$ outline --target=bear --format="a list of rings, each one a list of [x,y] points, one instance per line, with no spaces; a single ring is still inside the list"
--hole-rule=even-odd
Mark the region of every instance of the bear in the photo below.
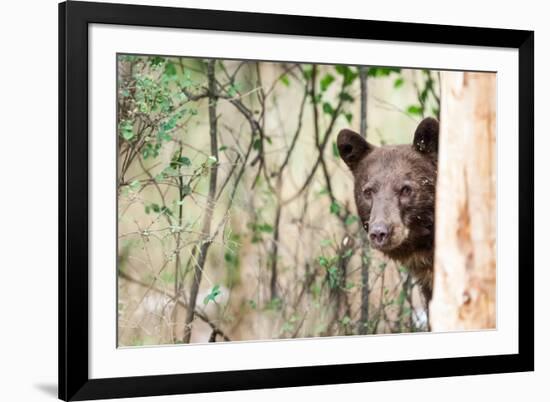
[[[398,262],[408,269],[419,284],[427,304],[432,298],[433,277],[435,214],[435,195],[437,175],[439,123],[436,119],[429,117],[422,120],[416,128],[412,144],[375,146],[369,143],[360,135],[349,129],[344,129],[339,132],[337,139],[337,146],[340,156],[351,171],[354,178],[354,195],[357,211],[371,247],[378,250],[387,257]]]

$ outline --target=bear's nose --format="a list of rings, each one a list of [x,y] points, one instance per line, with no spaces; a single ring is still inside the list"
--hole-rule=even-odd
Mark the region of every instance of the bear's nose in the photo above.
[[[376,246],[380,247],[385,245],[388,241],[390,234],[391,228],[387,225],[383,223],[376,223],[371,226],[371,228],[369,236],[372,243]]]

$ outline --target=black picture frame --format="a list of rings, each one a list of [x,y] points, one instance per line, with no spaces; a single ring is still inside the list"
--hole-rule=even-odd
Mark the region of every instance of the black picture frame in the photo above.
[[[534,32],[515,30],[359,20],[146,6],[97,3],[70,1],[59,5],[59,398],[66,400],[80,400],[220,391],[451,376],[528,371],[534,369]],[[89,379],[88,275],[88,25],[92,23],[259,33],[313,36],[513,48],[519,51],[519,196],[519,274],[519,342],[517,354],[419,360],[219,372],[97,379]]]

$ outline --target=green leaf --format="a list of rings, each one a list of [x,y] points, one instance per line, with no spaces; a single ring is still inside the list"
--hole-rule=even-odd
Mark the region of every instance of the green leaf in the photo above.
[[[403,85],[404,81],[404,79],[402,78],[397,78],[394,82],[394,88],[399,88]]]
[[[203,302],[206,306],[210,301],[215,302],[216,297],[220,295],[221,293],[219,285],[215,285],[211,290],[209,294],[204,298]]]
[[[191,78],[191,73],[189,69],[185,69],[183,75],[184,76],[182,82],[181,81],[181,85],[183,88],[187,88],[193,85],[193,82]]]
[[[177,169],[177,165],[174,163],[171,164],[171,165],[162,170],[163,175],[167,176],[168,177],[172,177],[179,176],[179,170]]]
[[[321,91],[326,91],[331,84],[331,83],[335,81],[335,77],[332,74],[328,73],[327,74],[326,73],[322,79],[321,78],[320,85]]]
[[[272,228],[274,227],[266,223],[259,225],[256,226],[256,229],[262,232],[267,233],[272,233],[274,229]]]
[[[191,166],[191,161],[188,157],[182,156],[178,156],[176,155],[172,161],[170,165],[171,168],[176,169],[181,166]],[[177,170],[176,173],[177,175]]]
[[[343,259],[348,258],[352,256],[353,254],[353,249],[348,249],[342,256]]]
[[[288,87],[290,84],[290,82],[288,76],[285,74],[281,76],[280,80],[284,85]]]
[[[428,96],[428,92],[429,88],[427,85],[423,90],[420,95],[420,98],[423,103],[425,102]]]
[[[219,148],[219,152],[222,152],[228,149],[228,147],[224,145]]]
[[[129,186],[132,191],[136,191],[139,187],[140,185],[140,181],[138,180],[133,180],[129,185]]]
[[[154,179],[156,182],[160,182],[165,179],[165,176],[163,172],[161,172],[157,174],[154,178]]]
[[[125,140],[129,141],[134,137],[133,126],[131,122],[126,120],[121,122],[120,127],[120,133]]]
[[[337,65],[336,64],[335,69],[340,75],[345,75],[346,70],[348,67],[344,65]]]
[[[343,76],[343,85],[346,86],[350,85],[357,78],[358,74],[358,73],[354,71],[348,66],[343,65],[339,65],[335,67],[335,68],[338,73]]]
[[[262,145],[262,143],[261,138],[258,138],[254,140],[253,145],[253,149],[258,150],[260,150]]]
[[[151,210],[156,213],[163,214],[171,216],[173,215],[173,213],[168,207],[164,206],[160,206],[160,205],[156,203],[152,203],[150,206],[146,206],[145,211],[148,215]]]
[[[183,156],[178,159],[178,160],[182,165],[187,166],[191,166],[191,160],[188,158],[184,156]]]
[[[327,102],[324,102],[323,105],[323,109],[324,113],[331,115],[333,115],[334,111],[334,110],[331,104]]]
[[[161,125],[161,131],[169,131],[176,127],[179,119],[182,117],[185,112],[186,111],[182,111],[182,112],[177,113],[170,118]]]
[[[329,285],[331,288],[335,288],[339,286],[340,278],[340,273],[337,267],[335,266],[331,266],[328,270]]]
[[[417,115],[422,115],[422,107],[418,105],[412,105],[407,108],[407,112],[410,114]]]
[[[281,309],[282,305],[282,300],[278,298],[272,298],[265,306],[266,310],[270,310],[277,311]]]
[[[397,73],[402,72],[400,68],[389,67],[391,68],[385,67],[370,67],[368,70],[368,74],[366,74],[370,77],[381,77],[388,76],[392,73]]]
[[[399,305],[403,305],[405,301],[406,297],[406,292],[403,290],[401,290],[399,295],[398,297],[397,304]]]
[[[319,264],[324,267],[327,267],[329,263],[328,259],[325,257],[324,256],[320,256],[318,260],[319,260]]]
[[[172,137],[163,130],[160,130],[159,133],[159,139],[163,141],[171,141],[172,139]]]
[[[152,145],[150,143],[146,143],[142,151],[143,158],[146,159],[150,156],[154,154]]]
[[[138,58],[137,56],[127,55],[121,55],[119,56],[121,61],[132,62],[136,61]]]
[[[165,59],[159,56],[155,56],[150,59],[150,64],[153,66],[158,66],[164,62],[165,60]]]
[[[351,124],[353,117],[352,113],[345,113],[344,115],[348,123]]]
[[[207,162],[208,166],[212,166],[217,163],[217,158],[214,156],[210,156],[207,158]]]
[[[327,188],[325,187],[319,191],[318,194],[319,195],[324,195],[329,194],[329,192]]]
[[[330,212],[333,214],[337,215],[339,214],[341,210],[341,206],[335,201],[331,203],[330,208]]]
[[[370,264],[371,260],[371,258],[369,254],[364,254],[362,258],[362,262],[367,268]]]
[[[241,85],[237,83],[230,85],[227,90],[228,94],[230,97],[234,97],[237,96],[240,89]]]
[[[339,158],[340,155],[339,152],[337,145],[335,141],[333,141],[332,146],[333,155],[335,158]]]
[[[175,76],[177,73],[174,63],[170,62],[168,62],[165,66],[165,74],[170,77]]]
[[[350,225],[357,221],[358,221],[358,217],[355,215],[348,215],[345,220],[345,225]]]
[[[340,97],[342,100],[343,101],[353,102],[354,100],[354,99],[350,94],[346,92],[342,92],[340,95]]]

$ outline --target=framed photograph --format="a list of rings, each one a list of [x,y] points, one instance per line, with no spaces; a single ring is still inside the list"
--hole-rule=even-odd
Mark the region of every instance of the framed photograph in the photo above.
[[[65,401],[527,371],[534,370],[534,214],[534,32],[527,31],[69,1],[59,5],[59,236],[59,397]]]

